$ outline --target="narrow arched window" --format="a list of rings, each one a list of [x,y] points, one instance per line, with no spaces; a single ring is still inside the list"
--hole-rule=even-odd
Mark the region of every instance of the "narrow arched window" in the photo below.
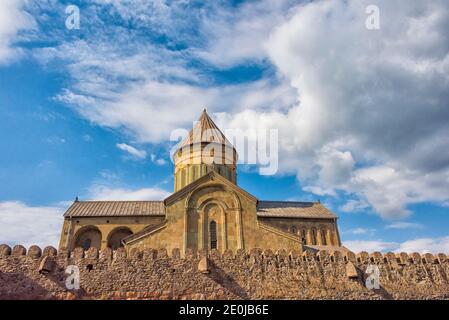
[[[84,250],[88,250],[91,246],[91,240],[92,239],[88,238],[84,240],[83,244],[83,248]]]
[[[301,231],[301,238],[302,244],[306,244],[306,231],[307,230],[303,229]]]
[[[211,221],[210,224],[210,248],[213,249],[217,249],[217,226],[215,221]]]
[[[324,229],[321,230],[322,243],[323,245],[327,245],[326,236],[326,232],[325,234],[326,230]]]
[[[315,229],[312,229],[312,245],[316,245],[317,243],[317,234]]]
[[[291,233],[296,234],[297,233],[297,229],[296,226],[292,226],[290,229]]]

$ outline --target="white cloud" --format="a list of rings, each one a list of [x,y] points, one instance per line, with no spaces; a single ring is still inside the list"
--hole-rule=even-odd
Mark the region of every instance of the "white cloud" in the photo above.
[[[0,244],[5,243],[11,246],[18,244],[24,245],[27,248],[32,245],[38,245],[42,248],[49,245],[58,247],[63,221],[63,214],[72,203],[71,201],[63,201],[53,206],[31,206],[19,201],[5,201],[0,203]],[[89,195],[86,197],[91,200],[162,200],[171,194],[167,191],[159,188],[128,189],[124,188],[115,188],[103,185],[93,185],[89,190]]]
[[[407,206],[414,203],[429,201],[442,203],[449,198],[449,156],[440,150],[449,149],[449,111],[446,107],[449,96],[449,36],[447,32],[449,13],[448,3],[443,1],[411,3],[407,1],[379,1],[382,19],[381,30],[374,32],[365,29],[365,9],[369,1],[344,2],[336,1],[316,1],[307,3],[291,10],[288,20],[276,27],[265,44],[269,56],[279,72],[297,89],[300,102],[285,113],[273,112],[259,116],[256,112],[250,117],[236,114],[230,124],[234,126],[270,126],[280,128],[280,167],[283,172],[296,172],[306,190],[323,194],[332,194],[331,189],[358,196],[360,205],[366,202],[385,219],[406,217],[411,213]],[[361,209],[352,202],[343,209]],[[274,121],[260,121],[269,117]]]
[[[38,245],[42,248],[48,245],[58,246],[63,220],[62,216],[65,209],[59,206],[31,206],[19,201],[8,201],[4,202],[0,202],[0,243],[5,243],[11,246],[21,244],[28,248],[31,245]]]
[[[62,42],[59,47],[36,50],[35,55],[44,63],[59,60],[65,61],[73,82],[59,97],[60,101],[69,104],[83,116],[97,124],[122,130],[133,135],[140,142],[164,143],[173,129],[190,126],[205,105],[213,112],[225,112],[223,126],[234,128],[279,128],[280,172],[296,174],[305,190],[316,194],[336,196],[341,192],[350,194],[352,200],[342,207],[343,211],[362,210],[371,207],[385,219],[410,216],[409,204],[430,201],[447,204],[449,196],[449,155],[442,151],[449,149],[449,113],[446,106],[449,99],[449,10],[447,1],[439,0],[430,2],[378,1],[381,13],[381,29],[375,32],[365,29],[366,7],[371,1],[359,1],[316,1],[297,4],[284,1],[280,3],[267,1],[239,5],[239,13],[235,15],[235,8],[213,3],[206,12],[194,10],[189,19],[179,19],[187,8],[185,3],[148,3],[144,1],[97,1],[133,25],[154,30],[187,49],[176,50],[147,42],[143,43],[118,27],[114,33],[99,33],[78,41]],[[208,70],[234,66],[243,62],[272,64],[273,72],[256,81],[234,85],[217,85]],[[87,21],[98,21],[97,11],[93,9],[84,13],[93,17]]]
[[[161,166],[166,164],[167,162],[166,160],[162,158],[158,158],[156,154],[151,154],[150,157],[151,157],[151,161],[152,161],[158,165],[160,165]]]
[[[141,201],[146,200],[162,200],[171,194],[167,191],[159,188],[148,188],[136,189],[118,188],[114,188],[109,186],[101,185],[94,185],[90,187],[89,192],[88,198],[91,200],[120,200],[124,201],[129,200]]]
[[[59,137],[51,137],[46,139],[46,142],[53,145],[60,145],[65,143],[66,142],[65,138]]]
[[[349,200],[342,206],[338,209],[344,212],[351,213],[359,212],[367,209],[370,207],[369,203],[363,199],[358,199],[356,200],[353,199]]]
[[[201,26],[202,33],[206,40],[206,47],[196,49],[198,56],[214,64],[224,68],[240,63],[257,61],[260,62],[266,59],[266,53],[264,49],[264,43],[273,28],[282,23],[290,7],[299,1],[281,0],[274,1],[268,0],[262,0],[262,1],[242,3],[236,8],[219,8],[214,14],[206,16],[202,21]]]
[[[342,245],[346,247],[350,250],[357,253],[363,251],[371,252],[378,251],[382,252],[394,250],[397,246],[397,243],[391,242],[386,242],[379,240],[352,240],[348,241],[344,241]]]
[[[140,150],[130,145],[123,143],[121,143],[116,145],[119,149],[126,152],[132,156],[137,159],[145,159],[147,155],[146,151],[142,150]]]
[[[8,62],[16,58],[21,54],[20,48],[14,47],[14,43],[17,39],[17,35],[21,30],[35,28],[35,21],[28,13],[23,10],[24,0],[2,0],[0,3],[0,64]]]
[[[395,222],[385,226],[385,229],[422,229],[423,227],[423,225],[417,223],[407,222]]]
[[[376,231],[376,229],[368,228],[364,228],[358,227],[360,228],[349,229],[351,230],[344,231],[341,233],[348,234],[358,235],[365,234],[371,234],[371,235],[375,233]]]
[[[199,116],[205,105],[210,113],[225,111],[229,113],[233,109],[253,109],[257,108],[268,109],[278,108],[291,105],[295,102],[296,96],[293,90],[286,83],[272,84],[268,81],[262,80],[246,84],[204,88],[200,86],[157,81],[152,79],[144,79],[137,84],[129,84],[125,90],[116,91],[102,86],[103,79],[110,76],[106,74],[98,74],[89,78],[95,78],[99,82],[87,87],[82,77],[78,81],[83,84],[79,91],[67,90],[58,96],[59,100],[71,106],[84,117],[102,126],[123,129],[132,134],[141,142],[159,143],[168,140],[172,131],[178,128],[190,129]],[[116,64],[122,64],[121,60],[117,60]]]
[[[386,252],[390,251],[400,253],[398,252],[414,253],[412,252],[425,253],[431,253],[435,254],[440,253],[449,253],[449,236],[436,238],[419,238],[405,241],[401,243],[393,242],[387,242],[380,240],[356,240],[344,241],[343,245],[353,252],[359,252],[364,251],[371,252],[375,251]]]
[[[435,253],[449,253],[449,236],[443,237],[434,239],[430,238],[421,238],[413,240],[409,240],[402,243],[395,251],[398,252],[409,252],[428,253],[426,252]]]

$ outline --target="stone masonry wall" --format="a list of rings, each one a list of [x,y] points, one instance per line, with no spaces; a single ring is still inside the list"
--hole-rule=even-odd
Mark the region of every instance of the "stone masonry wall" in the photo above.
[[[362,252],[358,254],[320,251],[315,254],[307,251],[302,253],[253,249],[249,252],[239,251],[235,254],[228,251],[223,254],[213,250],[206,258],[204,252],[187,252],[185,258],[181,258],[179,250],[175,249],[169,256],[165,250],[132,250],[129,255],[122,249],[112,252],[109,248],[99,252],[93,248],[85,252],[80,247],[69,255],[66,251],[57,251],[51,246],[42,250],[34,245],[27,250],[18,244],[12,249],[6,245],[0,245],[0,299],[449,299],[449,262],[446,255],[391,253],[383,254]],[[68,265],[77,265],[80,271],[80,290],[70,291],[64,286],[67,275],[64,271]],[[380,270],[380,289],[368,290],[364,285],[367,265],[377,265]]]

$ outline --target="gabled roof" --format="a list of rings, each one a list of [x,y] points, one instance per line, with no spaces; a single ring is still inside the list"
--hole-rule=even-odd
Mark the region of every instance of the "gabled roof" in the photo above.
[[[206,109],[204,109],[200,117],[190,132],[180,144],[178,149],[192,144],[201,143],[211,143],[211,142],[224,145],[227,145],[233,148],[233,145],[229,142],[225,136],[214,122],[207,113]]]
[[[257,212],[258,217],[273,217],[296,218],[321,218],[334,219],[338,217],[319,202],[298,202],[276,201],[258,201]]]
[[[212,180],[217,181],[236,191],[249,199],[257,203],[257,198],[235,184],[231,182],[214,171],[210,171],[210,172],[194,181],[171,195],[164,200],[164,203],[166,206],[169,205],[178,199],[186,195],[197,188],[197,187],[206,182]]]
[[[165,216],[165,209],[163,201],[75,201],[63,216],[66,217],[89,217],[112,216]]]

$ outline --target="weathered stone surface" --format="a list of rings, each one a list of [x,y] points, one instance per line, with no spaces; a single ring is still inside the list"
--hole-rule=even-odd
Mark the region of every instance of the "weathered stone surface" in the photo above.
[[[93,247],[89,248],[85,253],[85,257],[88,259],[97,259],[99,255],[98,249]]]
[[[48,273],[52,271],[53,271],[54,266],[55,262],[53,257],[49,256],[44,256],[39,265],[38,271],[41,273]]]
[[[4,244],[3,244],[1,245],[0,246],[0,256],[8,256],[10,255],[12,250],[11,249],[8,245]]]
[[[209,265],[207,257],[202,257],[198,264],[198,271],[202,273],[206,274],[210,272],[209,267]]]
[[[57,254],[57,249],[51,246],[48,246],[44,248],[43,252],[43,256],[50,256],[55,257]]]
[[[85,253],[83,248],[79,247],[75,248],[75,249],[73,253],[73,258],[76,259],[80,259],[84,258],[84,253]]]
[[[111,260],[112,258],[113,252],[111,248],[106,248],[102,250],[101,250],[99,254],[100,259],[103,260]]]
[[[348,262],[346,265],[346,276],[351,279],[356,278],[358,278],[358,274],[357,270],[355,266],[352,262]]]
[[[32,245],[28,250],[28,256],[32,257],[33,258],[37,258],[41,257],[42,252],[40,247],[35,245]]]
[[[363,251],[359,253],[356,256],[358,261],[360,261],[362,263],[368,263],[369,261],[369,256],[368,252]]]
[[[440,263],[441,264],[445,263],[447,260],[447,256],[445,254],[441,253],[440,252],[437,256]]]
[[[17,245],[13,247],[12,254],[14,256],[21,256],[26,254],[26,248],[24,246],[20,245]]]
[[[449,299],[449,262],[445,254],[431,255],[412,254],[413,258],[405,264],[396,262],[399,256],[406,260],[404,255],[384,255],[383,257],[365,254],[358,262],[353,253],[345,253],[343,260],[337,254],[295,252],[288,255],[280,251],[275,255],[272,250],[263,250],[254,249],[249,252],[240,251],[235,257],[232,252],[221,254],[214,251],[207,257],[200,257],[197,252],[191,252],[189,257],[184,255],[178,256],[175,250],[171,256],[158,255],[159,251],[146,249],[126,257],[124,250],[118,250],[113,253],[106,250],[98,256],[87,252],[85,257],[79,257],[82,250],[76,254],[68,261],[59,254],[55,257],[47,255],[36,259],[32,253],[15,255],[0,254],[0,297],[6,299],[210,299],[383,299],[387,298],[400,299]],[[364,285],[365,272],[370,264],[370,257],[374,257],[380,272],[380,283],[383,290],[369,290]],[[74,293],[66,289],[63,283],[67,276],[65,272],[67,265],[75,265],[79,268],[82,290]],[[8,246],[0,246],[0,253],[8,250]],[[102,254],[109,252],[106,257]]]

